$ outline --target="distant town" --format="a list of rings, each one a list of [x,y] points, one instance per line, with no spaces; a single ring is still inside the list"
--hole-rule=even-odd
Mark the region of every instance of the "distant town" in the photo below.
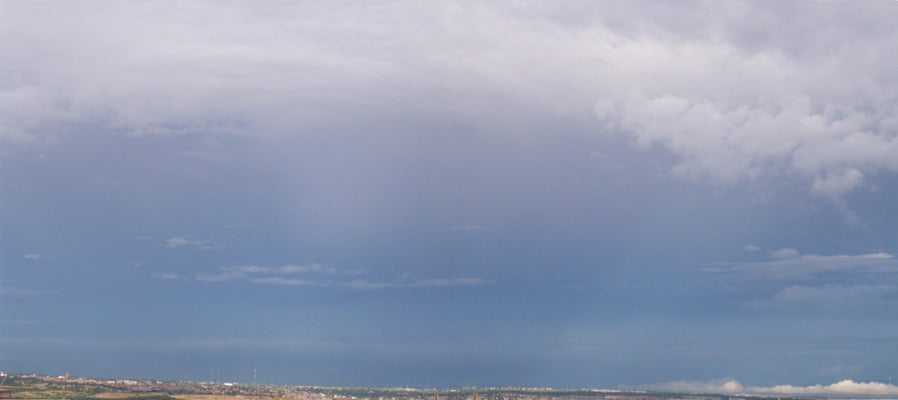
[[[720,395],[654,392],[634,390],[608,389],[568,389],[516,387],[437,389],[294,386],[221,382],[168,381],[149,379],[119,379],[88,377],[50,376],[35,374],[16,374],[0,372],[0,399],[145,400],[252,400],[279,399],[302,400],[736,400],[740,399],[753,400],[794,399],[787,397],[773,397],[742,395]]]

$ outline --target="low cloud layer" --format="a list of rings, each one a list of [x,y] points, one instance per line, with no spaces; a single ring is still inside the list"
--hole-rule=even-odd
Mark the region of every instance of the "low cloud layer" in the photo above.
[[[861,396],[891,396],[898,395],[898,386],[890,384],[877,382],[856,382],[852,380],[844,380],[827,385],[796,386],[790,385],[760,386],[744,386],[738,381],[734,379],[724,379],[709,381],[678,381],[645,386],[652,390],[695,393],[746,394],[771,395],[823,395],[846,396],[854,395]]]

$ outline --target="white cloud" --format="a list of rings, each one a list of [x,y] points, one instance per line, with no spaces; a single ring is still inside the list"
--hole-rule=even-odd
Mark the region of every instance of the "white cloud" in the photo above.
[[[815,177],[812,187],[812,192],[822,195],[832,197],[839,197],[858,186],[863,181],[863,174],[855,168],[850,168],[846,170],[836,173],[830,173],[823,177],[819,176]]]
[[[45,255],[34,253],[24,254],[23,258],[27,260],[36,261],[48,259],[49,257]]]
[[[743,245],[743,250],[751,252],[758,252],[762,249],[760,247],[756,245],[749,244],[744,246]]]
[[[386,282],[370,282],[366,280],[355,280],[345,283],[339,284],[339,286],[361,289],[409,288],[425,288],[430,287],[435,288],[458,287],[468,287],[488,285],[493,282],[479,278],[465,278],[443,279],[432,279],[409,280],[405,279]]]
[[[897,287],[889,285],[835,285],[813,286],[792,285],[785,288],[778,292],[774,297],[774,300],[790,302],[805,302],[817,304],[826,301],[859,301],[868,300],[872,298],[878,298],[887,293],[896,291]]]
[[[332,267],[319,265],[320,264],[312,264],[310,265],[285,265],[277,268],[277,273],[286,274],[309,273],[315,273],[334,274],[339,273],[337,269]]]
[[[852,255],[826,255],[802,254],[790,247],[773,252],[768,260],[731,265],[721,265],[701,269],[706,275],[714,285],[732,290],[744,290],[750,297],[740,303],[745,309],[824,313],[860,310],[888,309],[894,305],[894,295],[898,293],[898,287],[889,283],[898,276],[898,260],[892,254],[881,252]]]
[[[475,224],[463,224],[465,225],[459,225],[448,228],[451,230],[460,231],[477,231],[487,229],[487,227],[483,225]]]
[[[293,286],[323,286],[327,285],[326,283],[313,280],[304,279],[286,278],[278,276],[272,277],[252,278],[248,280],[253,283],[264,284]]]
[[[892,285],[876,284],[841,284],[839,285],[822,285],[818,286],[802,285],[789,285],[776,292],[773,296],[766,299],[749,301],[743,304],[746,309],[767,310],[788,310],[805,312],[827,310],[831,312],[835,310],[863,310],[868,313],[876,309],[889,309],[894,306],[894,302],[889,300],[888,296],[898,293],[898,287]]]
[[[791,385],[759,386],[744,386],[735,379],[729,378],[725,379],[704,382],[698,381],[679,381],[645,386],[649,389],[693,393],[749,394],[768,395],[853,395],[876,396],[889,396],[898,395],[898,387],[891,384],[876,382],[856,382],[852,380],[844,380],[828,385],[795,386]]]
[[[518,107],[563,115],[594,115],[598,132],[623,132],[641,147],[660,146],[678,158],[671,171],[680,176],[728,183],[763,176],[793,175],[807,182],[811,192],[832,198],[858,187],[875,171],[898,171],[898,72],[888,66],[898,64],[898,44],[892,2],[853,6],[849,17],[841,3],[803,3],[781,8],[749,3],[712,2],[665,7],[663,14],[641,4],[566,4],[550,10],[538,3],[439,3],[396,2],[346,6],[288,2],[277,6],[199,1],[186,6],[171,3],[113,4],[99,9],[77,4],[39,6],[26,1],[4,4],[5,23],[0,28],[0,52],[17,62],[3,64],[0,84],[0,140],[19,142],[39,140],[87,123],[101,123],[132,134],[288,134],[303,126],[335,120],[349,114],[368,117],[410,113],[491,116],[497,107]]]
[[[800,255],[793,249],[784,249],[777,252],[780,257],[767,261],[748,263],[733,267],[730,271],[762,278],[782,279],[789,278],[809,278],[815,275],[826,272],[861,273],[898,273],[898,262],[892,254],[882,252],[853,255],[818,255],[808,254]]]
[[[749,391],[753,393],[766,394],[806,394],[813,395],[818,394],[841,395],[856,395],[889,396],[898,395],[898,387],[891,384],[876,382],[856,382],[852,380],[844,380],[828,385],[797,386],[789,385],[779,385],[768,387],[748,387]]]
[[[0,285],[0,295],[19,296],[31,296],[53,294],[54,292],[44,290],[28,289],[9,286],[4,285]]]
[[[339,287],[357,289],[419,288],[431,287],[436,288],[475,286],[489,285],[493,282],[484,279],[468,277],[458,278],[430,278],[412,279],[407,276],[401,276],[395,279],[387,281],[372,281],[353,277],[364,273],[364,270],[342,270],[332,267],[318,264],[302,265],[291,264],[278,267],[252,266],[234,266],[222,267],[212,273],[200,273],[195,275],[194,280],[202,282],[212,282],[243,281],[255,284],[290,286],[304,286]],[[304,275],[304,278],[296,278],[295,275]]]
[[[197,239],[191,235],[184,235],[172,237],[164,241],[163,246],[169,248],[175,248],[188,247],[200,250],[208,250],[223,249],[224,247],[220,245],[214,245],[207,241]]]
[[[164,242],[164,246],[170,248],[199,245],[205,243],[200,241],[195,240],[192,236],[177,236],[168,239]]]
[[[771,253],[771,257],[777,259],[785,259],[794,258],[800,256],[800,252],[793,248],[783,248]]]

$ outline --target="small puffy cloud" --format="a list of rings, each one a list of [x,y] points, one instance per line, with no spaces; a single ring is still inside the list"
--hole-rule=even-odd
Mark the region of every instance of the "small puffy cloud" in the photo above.
[[[216,246],[207,241],[197,239],[191,235],[184,235],[182,236],[175,236],[168,239],[163,242],[163,246],[169,248],[192,248],[200,250],[207,250],[222,249],[224,246]]]
[[[793,248],[783,248],[771,253],[771,257],[777,259],[785,259],[794,258],[800,256],[800,252]]]
[[[199,245],[205,242],[198,241],[192,238],[192,236],[177,236],[168,239],[164,242],[164,246],[167,247],[172,248],[188,246],[194,246]]]
[[[44,260],[49,258],[48,256],[40,254],[34,253],[24,254],[23,258],[27,260],[34,261]]]
[[[153,275],[154,277],[158,279],[169,280],[178,280],[182,278],[178,275],[173,273],[158,273]]]
[[[750,252],[758,252],[762,249],[759,246],[751,244],[748,244],[743,246],[743,250]]]

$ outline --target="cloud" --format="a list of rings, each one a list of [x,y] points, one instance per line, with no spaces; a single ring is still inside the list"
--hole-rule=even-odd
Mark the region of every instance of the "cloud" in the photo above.
[[[815,177],[812,186],[812,192],[820,195],[839,198],[845,193],[858,186],[863,181],[863,174],[855,168],[850,168],[844,171],[834,173],[830,173],[822,177],[820,176]]]
[[[199,281],[210,282],[220,282],[234,280],[248,280],[258,283],[287,284],[288,280],[281,278],[259,278],[259,276],[276,276],[300,274],[318,274],[333,275],[341,272],[334,268],[318,264],[302,265],[289,264],[284,266],[273,267],[252,265],[236,266],[230,266],[220,267],[215,273],[201,273],[196,275],[195,279]],[[346,274],[359,274],[358,270],[346,271]],[[298,285],[299,281],[295,280],[293,284]]]
[[[855,375],[861,372],[861,367],[854,365],[838,365],[834,366],[825,368],[820,371],[820,375],[831,376],[836,376]]]
[[[449,230],[462,231],[478,231],[482,230],[487,229],[487,227],[483,225],[473,224],[465,224],[463,225],[459,225],[448,228]]]
[[[729,271],[754,277],[772,279],[807,279],[819,274],[831,272],[852,273],[898,273],[898,262],[892,254],[882,252],[852,255],[821,255],[807,254],[801,255],[797,250],[786,248],[773,253],[773,260],[747,263],[730,268]]]
[[[282,274],[316,273],[331,274],[335,274],[339,271],[335,268],[327,266],[323,266],[319,264],[312,264],[310,265],[285,265],[277,268],[275,272]]]
[[[787,310],[795,312],[846,311],[850,313],[861,310],[868,315],[879,310],[890,310],[895,306],[894,298],[898,291],[898,286],[881,284],[826,284],[821,286],[803,285],[789,285],[780,289],[769,298],[747,301],[743,305],[746,309],[763,310]]]
[[[34,296],[41,295],[54,294],[55,292],[45,290],[29,289],[15,287],[3,285],[0,285],[0,295],[15,296]]]
[[[384,281],[372,281],[353,277],[364,274],[364,270],[342,270],[318,264],[302,265],[291,264],[277,267],[253,266],[234,266],[222,267],[212,273],[200,273],[195,275],[194,280],[202,282],[213,282],[240,281],[265,285],[323,287],[338,287],[356,289],[422,288],[472,287],[491,284],[492,282],[484,279],[468,277],[458,278],[426,278],[414,279],[407,276],[401,276],[392,280]],[[295,275],[305,275],[301,278],[295,277]]]
[[[45,255],[34,253],[24,254],[23,258],[27,260],[35,261],[44,260],[49,258],[50,257]]]
[[[207,241],[199,240],[191,235],[185,235],[181,236],[172,237],[164,241],[163,246],[169,248],[175,248],[188,247],[200,250],[205,250],[222,249],[224,246],[216,246]]]
[[[398,288],[436,288],[459,287],[468,287],[488,285],[493,282],[479,278],[465,278],[443,279],[430,279],[425,279],[411,280],[405,279],[388,282],[370,282],[366,280],[355,280],[341,284],[338,286],[360,289],[375,289]]]
[[[867,314],[890,309],[898,292],[898,287],[889,283],[898,277],[898,260],[892,254],[883,252],[849,255],[827,255],[801,254],[797,249],[783,248],[772,253],[768,260],[736,264],[719,264],[701,269],[711,285],[733,292],[740,292],[743,297],[739,302],[743,308],[750,310],[826,313],[851,313],[862,310]]]
[[[744,246],[743,245],[743,250],[751,252],[758,252],[762,249],[760,247],[756,245],[749,244]]]
[[[189,246],[194,246],[199,245],[205,243],[193,239],[192,236],[178,236],[167,239],[164,243],[164,246],[171,248]]]
[[[777,293],[773,298],[780,301],[819,303],[822,301],[842,301],[846,300],[853,301],[861,300],[873,297],[879,298],[888,293],[895,292],[898,287],[887,285],[839,285],[811,286],[792,285],[785,288]]]
[[[800,256],[800,252],[798,250],[791,248],[783,248],[772,253],[771,252],[771,257],[777,259],[785,259],[794,258]]]
[[[274,285],[297,286],[329,286],[329,283],[306,279],[286,278],[278,276],[273,277],[251,278],[248,280],[253,283]]]
[[[38,6],[22,1],[5,5],[6,22],[0,32],[0,51],[17,62],[4,64],[0,82],[0,141],[27,142],[77,132],[86,124],[97,124],[134,135],[289,135],[300,127],[337,121],[347,115],[377,119],[391,115],[495,116],[499,107],[518,107],[554,115],[588,115],[595,118],[595,131],[628,136],[640,148],[660,147],[677,157],[671,171],[678,176],[727,183],[767,176],[793,176],[807,182],[810,192],[831,198],[860,187],[864,179],[878,171],[898,172],[898,89],[894,85],[898,72],[886,66],[898,64],[898,29],[893,22],[894,4],[802,3],[776,7],[750,3],[681,3],[656,11],[636,1],[615,4],[570,3],[548,10],[539,3],[456,3],[431,6],[399,1],[360,6],[286,2],[277,6],[203,1],[176,8],[171,3],[117,4],[86,12],[88,5]]]
[[[898,386],[877,382],[856,382],[852,380],[844,380],[828,385],[795,386],[791,385],[759,386],[744,386],[735,379],[729,378],[704,382],[698,381],[678,381],[652,385],[648,385],[645,387],[654,390],[695,393],[746,394],[769,395],[852,395],[875,396],[889,396],[898,395]]]

